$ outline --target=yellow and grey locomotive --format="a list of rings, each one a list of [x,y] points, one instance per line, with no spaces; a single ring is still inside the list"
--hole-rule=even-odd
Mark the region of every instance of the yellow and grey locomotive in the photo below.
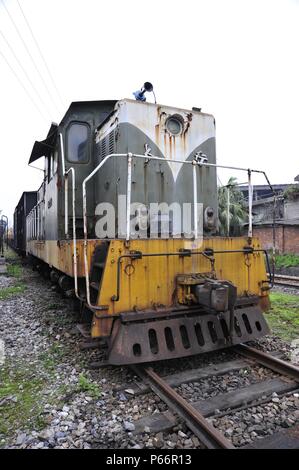
[[[50,268],[50,276],[66,290],[72,290],[82,303],[86,329],[93,338],[105,338],[108,342],[108,361],[112,364],[126,364],[181,357],[222,348],[261,337],[269,331],[262,313],[267,304],[269,287],[265,266],[265,254],[258,240],[253,238],[250,217],[248,237],[218,237],[217,190],[214,117],[196,108],[189,110],[145,102],[144,93],[152,87],[147,83],[143,89],[135,94],[136,100],[77,102],[71,104],[60,124],[52,124],[45,141],[35,142],[30,158],[30,163],[45,156],[45,178],[37,194],[37,203],[26,219],[26,252],[37,263],[41,262]]]

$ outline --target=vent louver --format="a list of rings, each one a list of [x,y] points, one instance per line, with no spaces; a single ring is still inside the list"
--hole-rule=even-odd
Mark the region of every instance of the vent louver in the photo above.
[[[105,136],[99,143],[99,159],[102,160],[108,155],[114,153],[115,153],[115,132],[113,129],[113,131],[108,134],[110,135]]]

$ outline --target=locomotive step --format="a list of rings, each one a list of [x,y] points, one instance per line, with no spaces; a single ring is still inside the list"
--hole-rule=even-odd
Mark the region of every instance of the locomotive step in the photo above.
[[[93,267],[100,268],[100,269],[104,269],[105,265],[105,262],[94,262],[93,265]]]
[[[97,291],[99,291],[100,285],[99,283],[95,282],[91,282],[90,284],[91,288],[92,288]]]

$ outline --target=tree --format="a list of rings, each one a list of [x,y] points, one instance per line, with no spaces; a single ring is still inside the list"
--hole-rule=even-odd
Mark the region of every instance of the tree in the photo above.
[[[234,177],[230,177],[228,181],[227,185],[218,188],[219,219],[219,231],[221,236],[238,236],[242,234],[243,227],[248,219],[247,209],[243,194],[240,190],[237,184],[237,179]]]
[[[290,186],[283,192],[283,196],[285,197],[285,199],[293,201],[297,200],[299,197],[299,184],[294,184]]]

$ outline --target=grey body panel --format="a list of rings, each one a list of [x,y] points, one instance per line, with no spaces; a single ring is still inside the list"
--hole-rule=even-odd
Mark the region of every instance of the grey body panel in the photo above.
[[[45,219],[43,239],[48,240],[54,240],[65,239],[65,211],[64,184],[61,160],[61,152],[59,134],[61,133],[63,137],[65,153],[65,165],[67,170],[71,167],[75,168],[76,182],[75,188],[76,206],[76,214],[77,236],[83,238],[83,214],[82,191],[82,181],[93,171],[95,164],[95,155],[94,132],[97,126],[107,118],[113,109],[115,101],[95,101],[93,102],[78,102],[72,103],[58,127],[58,132],[55,149],[58,153],[58,166],[57,171],[50,180],[46,179],[42,185],[41,192],[43,199],[45,214],[44,221]],[[89,160],[85,163],[80,163],[70,162],[68,157],[67,138],[67,130],[72,123],[86,123],[89,127]],[[87,211],[88,219],[89,231],[91,231],[94,224],[94,183],[92,180],[88,187]],[[68,193],[69,237],[72,237],[72,182],[71,175],[69,175]]]
[[[135,159],[133,164],[132,175],[132,192],[131,201],[146,204],[163,201],[169,204],[176,202],[180,203],[193,202],[192,181],[192,166],[183,164],[175,181],[167,163],[152,161],[145,164],[143,160]],[[117,208],[117,197],[127,193],[127,162],[125,158],[112,157],[99,172],[96,177],[97,183],[95,187],[95,203],[110,202]],[[163,158],[164,156],[158,147],[141,131],[136,127],[130,124],[119,124],[118,129],[118,136],[112,153],[127,153],[144,154],[144,147],[145,143],[150,146],[154,155]],[[216,172],[215,168],[204,167],[197,172],[198,178],[197,184],[198,198],[197,202],[202,203],[205,207],[210,206],[217,209]],[[210,138],[194,149],[186,159],[191,162],[196,152],[201,151],[209,156],[209,163],[216,163],[215,148],[215,138]],[[98,144],[98,157],[101,151]],[[106,139],[110,139],[111,132]],[[99,163],[102,158],[97,158]]]
[[[72,103],[61,122],[55,129],[57,136],[52,151],[58,153],[58,166],[51,178],[46,177],[39,191],[39,199],[42,203],[44,221],[42,239],[49,240],[65,239],[65,201],[64,180],[62,168],[59,134],[63,136],[66,170],[74,167],[76,178],[75,192],[76,202],[76,216],[77,238],[83,238],[83,213],[82,182],[94,169],[105,156],[112,153],[126,154],[130,152],[144,155],[146,148],[150,148],[151,154],[164,158],[169,158],[181,161],[192,160],[197,152],[201,151],[206,154],[210,163],[216,163],[215,148],[215,122],[213,116],[199,112],[128,100],[119,101],[100,101]],[[147,163],[139,159],[134,159],[132,171],[132,190],[131,201],[145,204],[165,202],[170,205],[174,202],[181,204],[193,202],[193,179],[192,172],[193,166],[166,162],[151,161]],[[96,207],[99,203],[106,202],[113,204],[117,218],[118,196],[127,194],[127,158],[112,157],[87,184],[87,208],[88,238],[95,238]],[[89,127],[89,158],[87,162],[70,162],[67,141],[68,127],[73,123],[83,123]],[[217,193],[216,168],[197,167],[197,202],[202,203],[204,209],[211,206],[217,219]],[[166,132],[167,118],[178,114],[182,120],[183,132],[176,136]],[[68,234],[72,238],[72,181],[69,173],[68,196]]]
[[[128,100],[123,100],[115,105],[115,113],[110,119],[97,129],[96,138],[96,164],[100,163],[104,157],[112,153],[127,154],[128,152],[144,155],[146,149],[150,149],[150,153],[158,157],[182,161],[192,161],[197,152],[203,152],[208,158],[209,163],[216,163],[215,138],[215,122],[212,116],[196,112],[191,113],[184,110],[149,104],[145,104]],[[159,203],[164,202],[169,205],[175,202],[180,205],[193,202],[193,166],[173,162],[147,161],[134,158],[132,172],[131,203],[138,202],[147,206],[151,203]],[[127,160],[122,157],[111,157],[95,176],[95,204],[106,202],[112,203],[118,215],[118,195],[127,195]],[[202,204],[203,208],[212,207],[217,220],[217,191],[216,168],[210,167],[197,167],[197,202]],[[184,125],[184,131],[179,135],[175,136],[166,131],[166,122],[168,117],[173,115],[180,116]],[[193,210],[190,217],[193,218]]]

